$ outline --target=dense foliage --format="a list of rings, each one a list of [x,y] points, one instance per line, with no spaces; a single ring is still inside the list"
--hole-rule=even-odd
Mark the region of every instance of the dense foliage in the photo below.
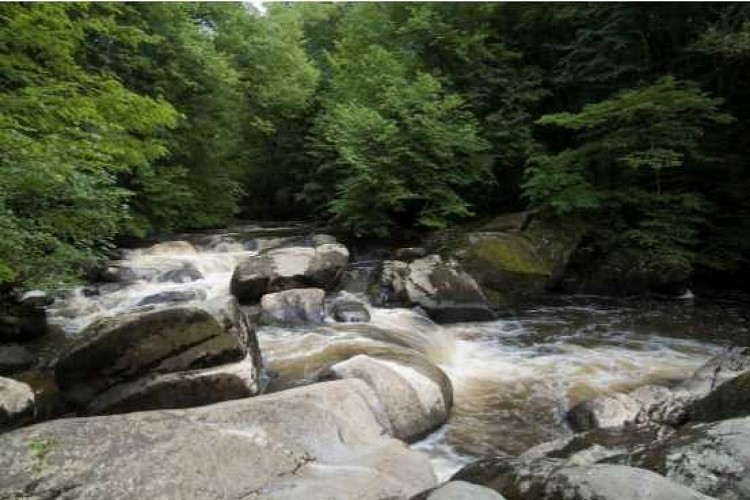
[[[222,225],[233,217],[320,217],[355,235],[385,236],[404,230],[427,230],[507,211],[534,208],[557,217],[588,219],[591,228],[583,248],[592,268],[618,279],[660,286],[708,270],[737,273],[750,265],[750,177],[746,174],[750,141],[750,7],[744,4],[462,3],[269,4],[266,13],[238,3],[4,4],[0,8],[0,111],[0,283],[45,285],[76,277],[86,262],[106,252],[114,237]]]

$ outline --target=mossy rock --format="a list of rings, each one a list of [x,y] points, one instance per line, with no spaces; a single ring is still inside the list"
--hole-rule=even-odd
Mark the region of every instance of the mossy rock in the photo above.
[[[528,213],[518,214],[507,214],[499,221],[492,221],[475,230],[445,232],[432,238],[432,242],[443,253],[458,260],[464,269],[475,278],[490,301],[501,309],[512,309],[536,299],[546,290],[554,286],[560,278],[565,267],[585,230],[585,226],[577,221],[533,219]],[[508,227],[507,231],[494,231],[492,228]]]

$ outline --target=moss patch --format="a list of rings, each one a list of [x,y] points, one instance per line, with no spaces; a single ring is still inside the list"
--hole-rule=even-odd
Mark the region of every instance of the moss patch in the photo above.
[[[469,258],[477,260],[486,265],[491,265],[506,271],[527,274],[534,274],[545,275],[550,274],[550,269],[536,254],[533,248],[518,237],[502,238],[484,239],[473,244],[469,250]]]
[[[51,439],[33,438],[27,445],[30,453],[35,460],[34,469],[40,470],[46,463],[47,458],[57,443]]]

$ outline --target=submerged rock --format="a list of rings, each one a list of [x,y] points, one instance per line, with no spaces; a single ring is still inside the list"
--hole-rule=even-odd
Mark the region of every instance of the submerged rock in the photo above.
[[[709,497],[648,470],[620,465],[598,464],[579,466],[566,466],[556,460],[546,459],[527,460],[511,458],[493,458],[481,460],[469,465],[454,475],[453,480],[462,480],[486,486],[498,491],[508,500],[648,500],[711,500]]]
[[[147,374],[176,372],[213,366],[242,360],[248,353],[248,344],[253,345],[254,332],[250,330],[234,299],[202,303],[192,307],[187,306],[143,312],[137,312],[99,319],[82,331],[62,354],[55,368],[55,377],[60,388],[71,401],[84,406],[102,392],[115,385],[132,381]]]
[[[259,397],[226,402],[194,409],[136,413],[111,416],[56,420],[0,435],[0,469],[5,472],[0,483],[0,498],[48,498],[63,492],[67,499],[135,498],[175,498],[213,500],[232,498],[259,498],[279,500],[316,500],[408,498],[437,484],[428,458],[388,436],[380,421],[377,399],[370,387],[359,379],[317,384]]]
[[[295,324],[314,323],[322,323],[325,316],[324,306],[325,290],[317,288],[305,288],[288,290],[264,295],[261,300],[262,320],[267,323]]]
[[[206,296],[206,292],[204,290],[194,289],[185,289],[183,290],[170,290],[164,291],[151,295],[145,297],[137,303],[138,306],[172,303],[196,301],[197,300],[205,300]]]
[[[382,402],[394,436],[405,441],[414,441],[424,436],[447,421],[450,404],[444,396],[443,387],[444,379],[437,380],[411,367],[395,362],[378,359],[363,355],[359,355],[334,365],[330,369],[330,376],[337,378],[357,378],[365,381],[374,391]]]
[[[352,300],[336,300],[331,306],[331,315],[335,321],[346,323],[365,323],[370,321],[370,314],[367,308],[363,303]]]
[[[35,415],[35,405],[34,394],[31,388],[26,384],[11,379],[0,377],[0,432],[23,424],[32,420]]]
[[[193,265],[186,262],[181,268],[166,271],[158,276],[157,280],[160,282],[188,283],[194,281],[200,280],[204,278],[203,274]]]
[[[349,252],[343,245],[328,243],[313,247],[290,247],[273,249],[249,258],[242,262],[235,268],[231,282],[231,292],[242,302],[257,302],[263,295],[295,288],[317,287],[329,290],[335,287],[348,262]]]

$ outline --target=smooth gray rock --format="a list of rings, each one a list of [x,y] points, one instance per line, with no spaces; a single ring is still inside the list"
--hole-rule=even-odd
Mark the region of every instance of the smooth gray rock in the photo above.
[[[440,382],[409,366],[395,362],[378,359],[365,355],[357,355],[345,361],[337,363],[330,368],[330,375],[336,378],[358,378],[370,385],[382,402],[392,428],[394,436],[405,441],[414,441],[423,437],[446,421],[448,416],[450,402],[446,401]]]
[[[85,413],[91,415],[113,414],[161,408],[168,409],[195,407],[230,400],[250,397],[259,393],[259,369],[253,358],[249,356],[242,361],[205,369],[174,373],[147,375],[131,383],[119,384],[99,395],[86,406]]]
[[[33,419],[35,415],[35,403],[34,394],[31,388],[26,384],[11,379],[0,377],[0,432],[25,423]]]
[[[439,323],[449,323],[465,321],[483,321],[495,319],[495,315],[481,289],[474,279],[460,268],[457,262],[452,260],[444,261],[439,255],[431,255],[424,258],[418,259],[409,264],[405,287],[410,302],[422,307],[432,319]]]
[[[452,478],[486,486],[499,492],[508,500],[677,500],[709,500],[709,497],[648,470],[620,465],[598,464],[579,466],[567,466],[556,460],[546,459],[527,460],[510,458],[483,459],[467,466]]]
[[[462,481],[450,481],[434,489],[425,492],[412,498],[411,500],[505,500],[503,496],[491,489]]]
[[[388,436],[380,421],[377,398],[368,385],[358,379],[317,384],[254,398],[231,401],[193,409],[135,413],[111,416],[57,420],[14,431],[0,436],[0,498],[22,498],[39,500],[55,497],[69,499],[183,499],[222,500],[226,499],[329,500],[407,498],[437,484],[428,458]]]
[[[17,344],[7,344],[5,345],[0,345],[0,375],[6,375],[22,371],[30,367],[36,361],[36,357],[27,349],[21,345]]]
[[[147,374],[170,373],[214,366],[242,360],[248,353],[248,345],[253,345],[254,332],[250,329],[235,299],[221,299],[194,306],[186,306],[143,312],[136,312],[97,320],[82,331],[61,355],[55,369],[55,378],[60,388],[71,402],[85,406],[96,396],[115,385],[133,381]]]
[[[350,252],[342,245],[329,243],[313,247],[303,247],[299,246],[273,249],[248,258],[235,268],[230,285],[232,293],[242,302],[257,302],[263,295],[295,288],[317,287],[329,290],[335,287],[348,262]]]
[[[296,324],[312,323],[317,324],[322,323],[325,316],[324,304],[325,290],[317,288],[304,288],[283,291],[264,295],[261,300],[262,320],[267,323]]]

